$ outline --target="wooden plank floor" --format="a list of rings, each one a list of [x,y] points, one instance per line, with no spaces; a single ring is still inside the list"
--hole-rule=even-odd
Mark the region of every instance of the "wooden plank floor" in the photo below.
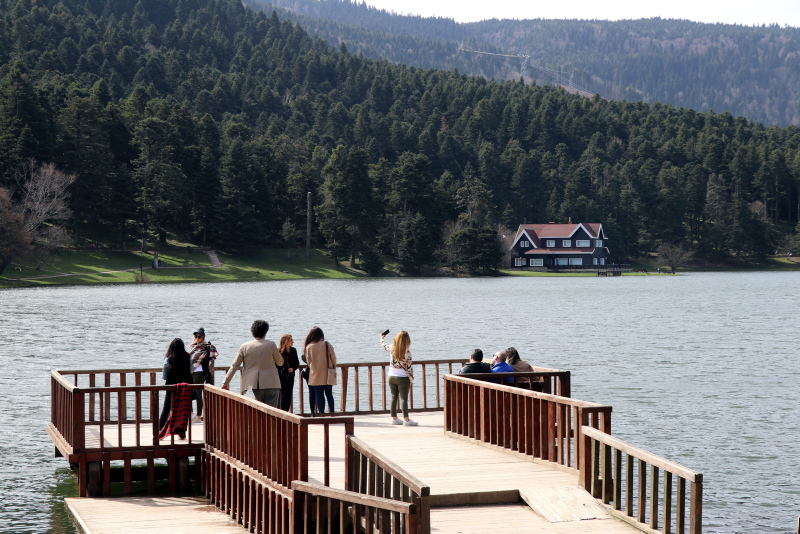
[[[463,440],[444,435],[442,411],[411,414],[420,426],[410,427],[392,425],[388,415],[356,416],[354,433],[360,438],[428,485],[432,495],[448,495],[478,492],[517,490],[540,498],[550,492],[557,507],[567,496],[581,490],[576,475],[514,455],[489,449]],[[475,533],[496,532],[519,533],[579,533],[628,534],[639,531],[605,514],[600,506],[580,515],[594,519],[552,522],[537,514],[526,503],[506,505],[435,508],[431,511],[432,532]],[[344,434],[342,425],[330,430],[331,486],[344,489]],[[309,431],[309,477],[321,483],[323,476],[322,428],[312,426]]]
[[[190,442],[200,444],[204,443],[203,422],[193,422],[191,426],[191,435],[187,432],[186,440],[181,440],[178,436],[174,436],[174,444],[186,444]],[[120,435],[118,424],[104,425],[103,440],[105,447],[119,447]],[[99,448],[100,444],[100,425],[86,425],[85,430],[86,449]],[[122,446],[137,447],[136,434],[136,425],[132,423],[122,424]],[[153,441],[152,423],[145,423],[140,425],[139,436],[139,445],[144,446],[152,445]],[[171,444],[172,437],[159,441],[161,445]]]
[[[65,503],[85,534],[126,533],[155,533],[186,534],[223,533],[240,534],[246,530],[232,521],[230,517],[216,510],[206,499],[195,497],[114,497],[112,498],[66,498]]]
[[[355,416],[355,434],[360,438],[428,485],[435,496],[450,496],[468,493],[518,490],[544,514],[538,514],[526,503],[514,504],[435,508],[431,512],[432,533],[577,533],[627,534],[640,531],[603,513],[602,509],[588,506],[573,514],[553,514],[568,501],[580,507],[580,499],[574,499],[576,491],[581,491],[576,475],[518,456],[480,446],[464,440],[444,435],[442,412],[413,413],[419,427],[392,426],[389,415]],[[242,532],[241,527],[233,526],[226,515],[211,511],[206,501],[180,498],[129,497],[105,499],[68,499],[70,510],[88,524],[92,533],[130,531],[163,531],[172,534],[183,532]],[[344,489],[344,426],[337,425],[330,428],[330,486]],[[309,477],[312,482],[324,483],[323,426],[311,425],[309,429]],[[106,428],[105,441],[113,447],[119,439],[115,426]],[[123,427],[123,444],[135,444],[133,425]],[[193,423],[192,441],[202,443],[202,423]],[[87,431],[87,445],[90,433],[99,444],[99,428],[91,427]],[[141,441],[146,444],[152,437],[145,437],[143,428]],[[180,526],[171,527],[173,516]],[[568,520],[569,515],[583,519]],[[187,443],[176,438],[175,443]]]

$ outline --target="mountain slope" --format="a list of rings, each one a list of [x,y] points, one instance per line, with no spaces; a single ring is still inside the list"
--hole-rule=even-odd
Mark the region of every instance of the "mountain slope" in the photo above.
[[[730,114],[700,113],[667,105],[584,98],[550,86],[532,86],[513,81],[498,82],[448,71],[426,70],[363,58],[310,37],[300,25],[245,8],[236,0],[115,0],[109,2],[68,0],[0,0],[0,182],[19,200],[30,158],[78,176],[70,190],[73,216],[51,224],[68,229],[77,244],[88,237],[115,246],[135,238],[164,243],[167,237],[239,250],[294,243],[305,222],[307,192],[312,192],[314,240],[327,245],[336,258],[359,258],[372,267],[379,263],[376,252],[395,254],[395,237],[404,268],[412,273],[431,260],[435,249],[455,268],[484,271],[498,263],[497,223],[515,227],[521,221],[603,221],[617,259],[631,258],[664,242],[681,243],[708,257],[763,257],[797,224],[800,199],[800,130],[795,126],[766,128]]]
[[[703,111],[728,112],[770,125],[800,124],[800,101],[795,97],[800,91],[800,29],[776,26],[747,27],[735,25],[706,24],[680,20],[649,19],[616,21],[548,20],[492,20],[461,24],[449,19],[396,15],[355,2],[332,0],[280,0],[273,3],[245,0],[248,5],[271,12],[276,5],[280,15],[297,21],[312,34],[316,34],[334,46],[344,41],[351,51],[424,68],[458,69],[462,72],[498,79],[518,79],[523,65],[521,59],[481,55],[463,49],[514,55],[529,55],[527,78],[601,94],[604,98],[655,101]]]

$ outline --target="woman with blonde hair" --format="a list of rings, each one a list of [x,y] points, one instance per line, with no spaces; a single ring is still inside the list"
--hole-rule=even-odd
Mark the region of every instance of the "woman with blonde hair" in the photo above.
[[[410,335],[405,331],[401,331],[394,337],[392,345],[388,345],[385,340],[386,333],[381,333],[381,345],[385,350],[390,352],[390,367],[388,375],[388,382],[391,393],[391,409],[392,425],[416,426],[419,424],[408,417],[408,394],[413,377],[412,358],[409,350],[410,342]],[[402,403],[403,421],[397,418],[398,396]]]
[[[285,411],[291,411],[293,406],[293,390],[295,381],[296,371],[300,364],[298,358],[297,351],[294,347],[293,337],[289,334],[284,334],[280,340],[279,350],[284,360],[284,364],[277,367],[281,385],[280,408]]]

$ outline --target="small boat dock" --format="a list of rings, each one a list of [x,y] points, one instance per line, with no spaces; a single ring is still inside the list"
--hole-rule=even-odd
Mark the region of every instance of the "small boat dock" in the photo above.
[[[205,421],[192,424],[187,440],[153,438],[158,418],[158,394],[175,386],[155,386],[155,370],[52,371],[53,421],[47,428],[59,454],[66,457],[76,472],[81,498],[68,499],[68,506],[85,532],[152,531],[155,525],[170,532],[249,532],[282,533],[304,532],[405,533],[456,532],[559,533],[702,532],[702,475],[611,436],[611,407],[571,398],[569,372],[535,367],[534,373],[508,373],[515,385],[490,384],[484,375],[459,376],[451,373],[462,365],[462,360],[417,362],[411,404],[417,427],[392,426],[387,407],[386,363],[354,364],[340,367],[336,416],[309,418],[300,387],[295,394],[297,414],[277,410],[236,393],[201,385],[205,401]],[[545,380],[542,392],[516,387],[531,378]],[[156,493],[156,485],[169,488],[170,494]]]

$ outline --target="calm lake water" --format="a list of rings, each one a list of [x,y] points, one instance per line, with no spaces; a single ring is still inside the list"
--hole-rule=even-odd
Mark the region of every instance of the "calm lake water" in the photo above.
[[[187,341],[196,327],[203,326],[220,353],[220,363],[229,364],[240,344],[250,339],[249,326],[256,317],[270,321],[269,339],[288,332],[301,341],[312,325],[320,325],[342,361],[374,361],[386,358],[377,341],[380,329],[409,330],[415,359],[466,357],[475,346],[489,353],[513,345],[532,364],[571,370],[573,397],[613,405],[612,434],[633,444],[704,473],[704,531],[711,533],[793,533],[800,510],[800,379],[798,309],[799,273],[705,273],[674,277],[443,279],[330,281],[320,280],[251,283],[50,288],[0,291],[0,335],[4,341],[0,382],[0,490],[0,532],[76,532],[62,499],[76,494],[77,488],[63,458],[55,458],[45,428],[49,420],[49,369],[158,367],[168,343],[176,335]]]

